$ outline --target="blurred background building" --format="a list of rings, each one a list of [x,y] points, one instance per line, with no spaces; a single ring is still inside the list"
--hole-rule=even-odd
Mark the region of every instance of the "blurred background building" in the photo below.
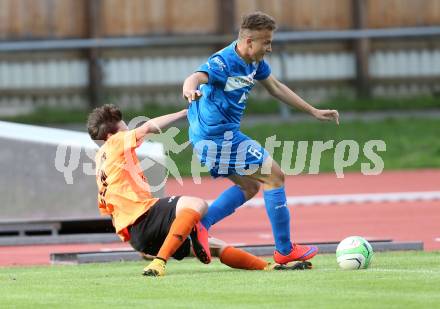
[[[107,102],[117,102],[122,106],[139,107],[147,103],[182,105],[180,92],[183,79],[206,60],[208,56],[235,38],[243,14],[258,10],[268,13],[276,19],[279,29],[275,35],[274,52],[269,58],[274,74],[308,99],[318,101],[331,97],[437,95],[440,91],[440,0],[275,0],[271,1],[253,0],[127,0],[0,0],[0,115],[23,113],[40,106],[91,107]],[[265,98],[264,92],[257,91],[257,97]]]

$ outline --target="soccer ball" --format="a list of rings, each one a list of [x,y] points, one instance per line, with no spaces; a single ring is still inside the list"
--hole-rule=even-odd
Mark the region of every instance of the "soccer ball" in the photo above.
[[[341,241],[337,247],[336,252],[336,256],[339,267],[345,270],[365,269],[368,268],[374,253],[372,247],[367,240],[359,236],[350,236]]]

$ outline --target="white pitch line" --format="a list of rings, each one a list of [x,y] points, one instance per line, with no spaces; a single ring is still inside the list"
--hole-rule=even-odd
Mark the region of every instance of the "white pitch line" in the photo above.
[[[369,270],[366,271],[384,272],[388,272],[405,273],[418,273],[423,274],[440,275],[440,271],[436,270],[432,270],[416,269],[395,269],[379,268],[375,268],[373,267]]]
[[[376,268],[374,265],[367,269],[360,269],[356,271],[365,272],[376,272],[383,273],[381,272],[387,273],[385,272],[392,273],[400,273],[419,274],[440,275],[440,271],[436,270],[413,269],[406,269]],[[328,272],[341,271],[346,272],[349,270],[342,270],[336,267],[334,268],[315,268],[314,271],[323,272]]]
[[[381,193],[351,194],[322,195],[306,196],[287,196],[287,204],[290,206],[300,205],[304,206],[321,205],[348,204],[346,203],[371,203],[394,202],[403,202],[426,201],[435,201],[440,200],[440,191],[426,191],[422,192],[403,192]],[[245,206],[252,207],[259,207],[264,206],[264,198],[254,198],[244,204]],[[210,205],[213,201],[213,200],[207,201]]]

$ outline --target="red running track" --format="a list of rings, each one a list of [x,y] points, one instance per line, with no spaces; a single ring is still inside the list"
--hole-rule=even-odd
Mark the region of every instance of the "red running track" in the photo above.
[[[440,250],[440,206],[438,202],[408,202],[406,203],[368,203],[352,205],[319,205],[290,207],[291,213],[291,222],[292,238],[298,242],[318,242],[339,241],[348,236],[357,235],[372,239],[392,239],[396,241],[424,241],[425,250]],[[273,239],[270,226],[264,208],[248,208],[239,209],[233,216],[228,217],[210,230],[212,235],[231,243],[243,243],[262,244],[273,243]]]
[[[347,236],[358,235],[373,239],[392,239],[396,241],[424,241],[425,250],[440,250],[440,201],[421,201],[419,202],[367,203],[299,206],[291,207],[291,227],[293,239],[298,242],[313,242],[338,241]],[[345,178],[339,179],[333,174],[294,176],[286,177],[286,192],[288,196],[368,193],[439,191],[440,177],[440,170],[386,172],[377,176],[366,176],[356,173],[348,173]],[[214,236],[235,244],[264,244],[273,243],[271,229],[263,207],[252,208],[244,207],[213,227],[209,232]],[[0,265],[19,265],[48,264],[50,252],[63,252],[93,251],[129,248],[126,243],[108,244],[62,245],[7,247],[0,247]],[[192,195],[211,200],[232,184],[229,180],[204,178],[201,184],[194,184],[192,179],[185,179],[183,187],[174,180],[167,182],[167,195]]]
[[[366,176],[359,173],[346,173],[344,178],[336,178],[335,174],[304,175],[296,176],[287,176],[285,182],[286,193],[288,196],[303,195],[353,194],[360,193],[413,192],[414,191],[440,191],[440,169],[436,170],[396,171],[385,172],[376,176]],[[233,183],[225,178],[213,179],[208,177],[202,179],[201,184],[194,184],[191,178],[185,180],[183,186],[178,183],[175,179],[169,179],[166,187],[167,195],[192,195],[208,199],[213,199]],[[257,196],[262,197],[261,189]]]

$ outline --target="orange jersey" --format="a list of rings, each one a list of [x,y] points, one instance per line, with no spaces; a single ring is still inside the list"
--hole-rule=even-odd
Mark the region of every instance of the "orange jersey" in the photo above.
[[[98,195],[98,207],[102,215],[111,215],[113,223],[117,233],[122,240],[128,241],[130,238],[127,227],[134,223],[138,217],[145,213],[148,209],[156,203],[158,199],[153,197],[146,179],[140,167],[140,163],[135,152],[137,145],[134,129],[129,131],[121,131],[111,136],[100,148],[97,153],[95,158],[96,164],[96,178],[99,192]]]

